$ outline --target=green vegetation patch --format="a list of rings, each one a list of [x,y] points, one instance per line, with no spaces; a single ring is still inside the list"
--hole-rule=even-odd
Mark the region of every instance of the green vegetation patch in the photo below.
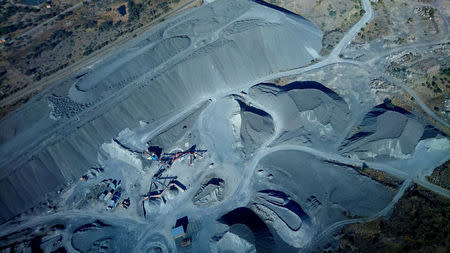
[[[442,165],[436,168],[431,175],[426,178],[432,183],[439,186],[450,190],[450,160],[448,161]]]
[[[45,41],[42,43],[32,46],[32,53],[29,55],[34,58],[39,56],[42,52],[53,49],[56,46],[62,41],[68,37],[72,35],[72,32],[66,30],[61,29],[54,31],[50,38]]]
[[[449,217],[450,213],[450,199],[439,196],[419,186],[414,186],[396,205],[390,218],[386,220],[381,218],[368,223],[358,224],[354,224],[347,226],[342,230],[343,236],[340,241],[340,247],[339,251],[350,252],[449,252],[450,246],[450,221]]]
[[[356,167],[355,168],[359,173],[383,184],[393,191],[394,191],[402,184],[402,180],[396,178],[382,171],[375,170],[370,168],[365,164],[361,167],[362,168]],[[354,131],[359,131],[357,125],[354,129]],[[386,104],[389,106],[390,102]]]
[[[129,18],[130,21],[137,20],[139,20],[140,16],[140,13],[142,9],[142,4],[138,3],[137,5],[133,0],[128,0],[128,4]]]

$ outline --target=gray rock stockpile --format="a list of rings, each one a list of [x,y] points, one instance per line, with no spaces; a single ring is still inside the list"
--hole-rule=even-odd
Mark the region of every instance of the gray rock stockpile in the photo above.
[[[298,67],[310,62],[314,58],[310,54],[311,50],[320,52],[322,33],[315,25],[300,17],[249,1],[226,0],[214,2],[178,15],[146,32],[103,58],[99,61],[58,83],[33,99],[25,106],[0,122],[0,213],[0,220],[8,218],[25,210],[41,200],[46,193],[56,190],[58,186],[81,176],[84,172],[97,163],[99,146],[115,137],[122,129],[136,127],[140,121],[152,121],[179,111],[188,106],[215,95],[247,85],[256,79],[276,71]],[[59,99],[49,99],[54,93]]]

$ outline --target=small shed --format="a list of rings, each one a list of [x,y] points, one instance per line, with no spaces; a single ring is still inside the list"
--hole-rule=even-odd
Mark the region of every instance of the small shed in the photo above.
[[[172,228],[172,235],[175,239],[181,237],[185,235],[185,231],[183,227],[184,226],[180,226],[178,227]]]
[[[181,237],[185,236],[187,230],[188,222],[189,224],[188,218],[189,217],[185,216],[176,221],[175,227],[172,228],[172,235],[175,239]]]

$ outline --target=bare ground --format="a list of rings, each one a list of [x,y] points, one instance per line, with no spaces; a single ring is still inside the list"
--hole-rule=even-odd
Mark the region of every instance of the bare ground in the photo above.
[[[1,8],[2,19],[0,25],[2,37],[6,40],[0,46],[0,101],[3,105],[0,109],[0,117],[3,117],[30,99],[42,83],[50,77],[102,49],[115,44],[119,41],[133,36],[139,28],[153,24],[157,19],[164,20],[165,15],[174,10],[183,6],[190,1],[186,0],[167,0],[147,1],[125,0],[103,1],[86,1],[79,7],[67,12],[63,11],[79,2],[66,0],[67,1],[52,1],[51,8],[47,8],[46,4],[42,4],[37,7],[25,7],[4,2]],[[123,5],[126,7],[126,14],[122,15],[118,12],[118,8]],[[37,30],[30,32],[31,28],[36,27],[41,23],[46,23]],[[44,22],[50,18],[55,18],[48,23]],[[22,92],[25,90],[31,90],[35,92]]]

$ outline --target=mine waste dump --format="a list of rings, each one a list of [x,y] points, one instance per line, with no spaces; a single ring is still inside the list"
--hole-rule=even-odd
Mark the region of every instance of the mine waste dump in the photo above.
[[[0,121],[0,251],[94,252],[297,252],[310,249],[333,235],[336,228],[350,221],[364,222],[388,214],[412,181],[428,174],[449,157],[450,143],[447,135],[417,112],[404,109],[389,100],[376,96],[365,82],[338,83],[310,77],[281,85],[273,80],[281,73],[309,66],[321,50],[323,33],[315,24],[293,13],[259,1],[217,0],[179,13],[156,25],[73,74],[55,83],[32,98],[29,102]],[[381,178],[367,173],[368,169],[395,176],[398,180],[388,186]]]

